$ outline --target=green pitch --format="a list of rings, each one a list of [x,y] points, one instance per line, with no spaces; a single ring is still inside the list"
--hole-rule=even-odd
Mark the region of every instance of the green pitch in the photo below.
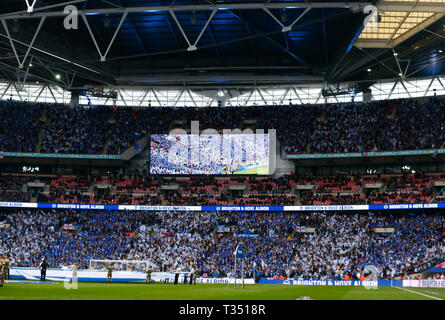
[[[260,167],[248,169],[246,170],[236,171],[232,173],[234,174],[244,175],[248,174],[267,175],[269,174],[269,166],[260,166]]]
[[[194,285],[152,284],[148,285],[141,283],[114,283],[110,284],[100,283],[79,283],[77,290],[68,290],[64,288],[63,283],[56,282],[41,283],[6,283],[4,287],[0,289],[0,300],[12,300],[16,299],[23,300],[45,300],[49,299],[76,300],[100,300],[115,299],[120,300],[127,299],[134,300],[138,299],[151,300],[234,300],[242,299],[249,300],[295,300],[302,296],[308,296],[316,300],[441,300],[445,300],[445,289],[417,288],[409,288],[407,290],[389,287],[380,287],[375,290],[368,290],[362,287],[342,287],[308,286],[262,285],[246,285],[245,289],[234,289],[233,285],[228,288],[221,284],[200,284]]]

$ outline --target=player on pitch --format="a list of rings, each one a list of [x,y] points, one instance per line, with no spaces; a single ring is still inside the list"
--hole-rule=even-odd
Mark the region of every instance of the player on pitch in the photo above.
[[[9,256],[8,254],[5,256],[5,260],[4,258],[3,263],[1,275],[1,280],[0,287],[3,287],[5,279],[6,279],[9,270],[10,262]]]
[[[112,275],[113,267],[110,263],[109,266],[107,268],[108,272],[107,273],[107,278],[106,282],[108,282],[108,280],[111,284],[112,280]]]
[[[0,274],[1,276],[3,274],[2,270],[3,272],[4,261],[3,257],[0,253]],[[0,287],[4,286],[2,285],[4,284],[0,283]]]
[[[147,283],[151,283],[151,277],[153,270],[151,266],[150,265],[147,271],[146,282]]]
[[[199,270],[197,265],[194,271],[194,274],[193,283],[196,284],[196,281],[199,275]]]

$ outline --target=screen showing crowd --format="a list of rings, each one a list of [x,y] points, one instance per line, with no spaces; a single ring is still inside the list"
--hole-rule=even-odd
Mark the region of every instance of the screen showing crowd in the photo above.
[[[195,134],[190,135],[184,134],[169,135],[163,134],[155,134],[151,136],[151,163],[150,170],[151,174],[177,174],[181,175],[198,174],[230,175],[231,174],[254,174],[265,175],[269,174],[269,134],[203,134],[199,135]]]

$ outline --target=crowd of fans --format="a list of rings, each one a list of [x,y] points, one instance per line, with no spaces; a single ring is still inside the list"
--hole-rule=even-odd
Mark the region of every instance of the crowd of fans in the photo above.
[[[190,128],[190,121],[199,121],[199,130],[210,128],[220,130],[225,129],[246,128],[244,120],[248,120],[252,129],[275,129],[282,150],[288,153],[325,153],[433,149],[439,149],[445,141],[445,126],[444,100],[436,99],[425,102],[414,100],[396,100],[355,104],[263,106],[215,108],[148,108],[140,109],[108,107],[70,107],[62,105],[55,105],[7,101],[0,101],[0,151],[35,152],[41,138],[40,152],[58,153],[109,154],[120,154],[136,143],[136,141],[148,134],[159,134],[168,133],[175,120],[186,122],[182,129]]]
[[[444,193],[440,183],[445,180],[445,175],[437,173],[429,174],[407,174],[348,176],[343,175],[321,176],[309,176],[289,175],[265,178],[261,177],[215,177],[211,176],[195,177],[168,177],[137,174],[126,176],[76,175],[72,176],[38,175],[23,174],[19,175],[0,175],[0,201],[66,203],[152,205],[245,205],[249,206],[262,205],[270,206],[293,205],[332,205],[365,204],[422,203],[437,201],[441,202]]]
[[[23,185],[26,180],[20,177],[16,177],[7,175],[0,175],[0,201],[26,202],[28,202],[31,200],[31,196],[30,192],[23,192]]]
[[[311,133],[310,146],[310,152],[315,153],[327,153],[360,152],[374,151],[376,143],[381,133],[386,131],[384,119],[388,112],[388,103],[379,103],[375,102],[361,105],[360,107],[353,105],[330,105],[325,108],[326,117],[313,125]]]
[[[59,153],[68,154],[72,153],[87,154],[102,154],[108,137],[108,131],[110,130],[108,120],[111,116],[112,108],[100,107],[87,109],[82,107],[69,108],[62,105],[60,106],[47,107],[47,120],[43,130],[43,139],[41,145],[41,152],[46,153]]]
[[[415,267],[437,258],[445,258],[445,217],[441,212],[419,213],[390,213],[386,212],[342,213],[307,212],[299,213],[184,212],[103,211],[99,210],[88,211],[17,209],[0,213],[0,248],[11,255],[13,266],[36,267],[45,256],[51,268],[76,264],[82,269],[88,268],[91,259],[136,260],[148,261],[155,271],[189,270],[197,266],[202,274],[218,277],[226,276],[234,272],[234,249],[240,243],[245,252],[245,274],[250,277],[267,276],[282,276],[300,279],[342,279],[345,275],[363,274],[366,267],[373,266],[381,272],[388,269],[397,274],[412,272]],[[375,232],[377,228],[386,228],[384,233]]]
[[[26,103],[22,103],[8,100],[10,101],[0,101],[0,151],[7,151],[12,152],[16,151],[23,152],[34,152],[38,138],[39,130],[39,121],[43,108],[42,104],[34,104],[30,105]]]
[[[386,213],[378,214],[323,214],[317,214],[319,225],[314,234],[305,234],[300,240],[294,263],[292,267],[300,278],[313,279],[342,279],[345,274],[363,274],[366,266],[375,266],[381,272],[387,268],[397,274],[410,271],[413,267],[436,258],[443,258],[445,254],[445,247],[442,235],[444,224],[444,217],[438,215],[390,214]],[[395,228],[393,233],[376,233],[372,230],[377,227]]]
[[[385,130],[381,131],[380,137],[376,142],[376,146],[378,150],[397,150],[408,149],[412,150],[419,149],[434,149],[438,148],[444,143],[445,137],[445,106],[443,101],[425,103],[421,103],[415,100],[401,100],[397,109],[395,109],[396,113],[394,119],[385,121]],[[421,132],[421,134],[416,134],[416,132]]]

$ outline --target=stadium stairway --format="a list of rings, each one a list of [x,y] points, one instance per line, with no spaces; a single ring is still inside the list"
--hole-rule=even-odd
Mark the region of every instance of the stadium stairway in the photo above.
[[[138,155],[143,153],[144,151],[148,151],[149,153],[150,147],[150,135],[148,134],[143,137],[137,141],[137,143],[141,146],[142,150],[137,150],[134,145],[134,144],[128,148],[128,149],[121,153],[121,159],[125,160],[129,160],[134,158]],[[150,158],[146,158],[144,159],[148,159]],[[136,140],[135,143],[136,144]]]
[[[310,143],[308,143],[305,148],[305,152],[309,154],[310,152],[311,154],[311,147]]]
[[[386,119],[391,120],[395,119],[397,114],[398,104],[394,104],[396,105],[391,106],[389,110],[388,111],[388,116],[387,114]]]
[[[324,108],[320,116],[315,119],[318,122],[322,122],[326,120],[327,116],[326,108],[325,110]]]
[[[102,155],[106,155],[108,151],[108,147],[111,141],[108,137],[105,144],[105,145],[102,152]]]
[[[108,153],[108,147],[111,141],[109,137],[107,137],[107,139],[103,149],[102,154],[105,155]],[[116,113],[113,113],[107,120],[108,123],[110,124],[114,124],[116,121]]]
[[[38,121],[43,123],[43,126],[40,127],[38,137],[38,141],[35,147],[35,150],[33,150],[37,153],[40,153],[41,149],[41,145],[44,137],[44,128],[47,127],[49,120],[47,116],[47,110],[45,107],[42,113],[42,114],[38,120]]]

